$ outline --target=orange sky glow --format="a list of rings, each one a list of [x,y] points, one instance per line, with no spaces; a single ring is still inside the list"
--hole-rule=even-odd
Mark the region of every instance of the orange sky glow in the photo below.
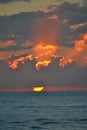
[[[86,80],[87,74],[87,17],[85,13],[87,9],[86,0],[45,0],[30,0],[0,0],[0,27],[1,25],[0,32],[0,73],[1,71],[0,80],[0,87],[2,92],[33,92],[33,85],[39,86],[41,85],[45,87],[42,90],[43,92],[58,91],[87,91],[87,84]],[[40,91],[40,89],[36,89],[36,91]]]
[[[84,57],[87,57],[87,33],[84,34],[79,36],[77,40],[73,41],[74,45],[74,47],[72,48],[62,47],[55,43],[45,42],[46,41],[42,42],[39,42],[34,45],[33,44],[33,48],[29,50],[23,51],[25,50],[21,51],[23,50],[16,52],[18,51],[14,52],[11,51],[7,52],[0,52],[0,60],[4,60],[8,61],[8,66],[13,69],[17,69],[18,68],[18,64],[20,63],[25,64],[23,63],[27,60],[31,60],[35,59],[36,63],[36,66],[35,64],[37,71],[40,67],[45,66],[45,67],[47,66],[51,63],[53,58],[56,58],[61,57],[60,60],[60,64],[58,64],[62,67],[63,67],[68,64],[70,64],[75,61],[79,66],[86,66],[87,64],[87,58]],[[20,56],[21,57],[14,59],[16,60],[10,61],[9,59],[12,55],[16,56]],[[6,44],[7,45],[9,46],[9,44],[14,44],[15,46],[15,43],[11,41],[7,41]],[[27,41],[27,45],[28,47],[28,43],[30,46],[30,41],[29,43]],[[26,54],[26,56],[21,56],[24,54]]]
[[[42,66],[47,67],[51,63],[53,58],[60,58],[59,66],[63,68],[68,64],[71,64],[72,62],[76,62],[77,65],[82,67],[87,65],[87,58],[84,57],[87,57],[87,33],[79,34],[79,36],[75,39],[77,40],[72,41],[73,45],[73,47],[69,48],[70,47],[60,46],[60,43],[56,43],[57,36],[60,39],[58,30],[57,29],[58,24],[57,21],[57,17],[54,15],[52,15],[52,16],[40,19],[40,23],[39,25],[37,20],[36,25],[36,27],[34,37],[36,40],[34,43],[30,41],[26,41],[22,46],[26,48],[27,47],[27,49],[23,50],[14,51],[0,52],[0,60],[4,60],[7,62],[8,66],[9,67],[13,69],[17,69],[19,64],[19,63],[24,64],[26,60],[35,60],[36,62],[35,64],[36,70],[39,70]],[[3,43],[0,43],[0,48],[8,47],[12,45],[15,46],[16,46],[16,44],[14,40],[9,40]],[[79,28],[83,27],[87,25],[87,22],[83,22],[85,23],[75,24],[70,26],[70,30],[71,29],[74,31]],[[12,55],[13,56],[15,56],[15,59],[11,60]],[[15,37],[15,35],[13,34],[11,34],[11,37]],[[28,48],[30,46],[32,46],[32,48]],[[52,20],[52,23],[49,21]],[[57,34],[58,32],[58,36]]]

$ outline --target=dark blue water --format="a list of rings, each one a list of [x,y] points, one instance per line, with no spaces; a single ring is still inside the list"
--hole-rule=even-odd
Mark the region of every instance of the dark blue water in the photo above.
[[[0,93],[0,130],[87,130],[87,92],[51,92],[45,93],[47,92],[39,93],[30,93],[26,92],[28,93]]]

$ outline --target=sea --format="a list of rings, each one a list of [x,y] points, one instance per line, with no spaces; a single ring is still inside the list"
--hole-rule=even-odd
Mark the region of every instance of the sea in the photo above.
[[[32,92],[0,92],[0,130],[87,130],[87,91],[80,91],[76,92],[42,92],[38,93]]]

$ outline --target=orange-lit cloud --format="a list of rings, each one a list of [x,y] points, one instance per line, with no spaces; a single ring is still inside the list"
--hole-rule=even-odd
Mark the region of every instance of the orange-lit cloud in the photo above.
[[[52,57],[55,57],[56,55],[56,51],[57,53],[58,46],[54,44],[44,43],[39,43],[38,45],[37,43],[33,49],[34,55],[36,59],[36,65],[37,71],[40,67],[41,66],[48,66],[52,59]]]
[[[79,37],[80,39],[75,41],[75,45],[74,49],[79,52],[83,51],[84,49],[87,45],[87,33],[85,34],[84,35]]]
[[[83,22],[85,23],[75,24],[70,26],[70,28],[74,31],[79,28],[86,26],[87,26],[87,22]]]
[[[58,64],[62,67],[63,67],[68,64],[70,64],[74,61],[73,60],[72,58],[66,58],[62,57],[60,60],[60,64]]]
[[[8,62],[10,68],[15,69],[17,68],[19,63],[20,63],[24,64],[25,60],[31,60],[35,59],[36,61],[36,67],[37,71],[41,66],[48,66],[51,61],[53,57],[57,57],[57,53],[56,55],[58,47],[59,46],[52,44],[43,43],[40,43],[36,44],[33,48],[32,50],[31,48],[31,53],[24,57],[19,58],[11,62],[12,61]]]
[[[48,19],[51,20],[57,20],[58,18],[58,16],[56,15],[51,15],[53,16],[49,16]]]
[[[56,58],[61,57],[60,60],[59,65],[62,67],[66,66],[67,64],[71,64],[72,62],[76,62],[76,64],[80,66],[84,66],[87,65],[87,46],[86,42],[87,38],[87,34],[86,34],[79,36],[79,39],[74,41],[74,47],[72,48],[63,47],[59,46],[56,44],[44,43],[42,42],[36,44],[36,46],[35,44],[31,50],[30,54],[26,55],[28,56],[22,57],[17,59],[12,62],[9,62],[9,67],[14,68],[12,69],[16,69],[17,68],[19,63],[22,63],[23,64],[25,60],[31,60],[35,59],[36,63],[36,65],[35,65],[37,70],[41,68],[39,67],[45,66],[45,67],[49,65],[52,61],[52,58]]]
[[[15,69],[17,68],[19,63],[25,64],[24,63],[24,61],[27,60],[32,60],[32,55],[27,55],[29,56],[22,57],[17,59],[12,62],[8,62],[10,68]]]
[[[22,47],[26,48],[24,50],[20,50],[14,51],[13,50],[7,51],[0,51],[0,60],[4,60],[8,63],[9,67],[13,69],[17,69],[19,64],[19,63],[24,64],[25,61],[28,60],[33,60],[33,58],[36,62],[36,64],[35,65],[37,70],[41,68],[42,66],[46,67],[51,63],[53,58],[60,58],[59,66],[63,67],[67,65],[73,63],[71,62],[76,62],[77,65],[82,66],[86,66],[87,64],[87,33],[83,33],[85,34],[78,36],[77,40],[73,41],[74,46],[70,48],[66,47],[60,46],[57,44],[51,42],[45,42],[45,40],[42,42],[34,43],[30,41],[25,42],[25,44],[22,44]],[[11,40],[7,41],[3,44],[1,42],[0,45],[1,48],[8,47],[11,45],[15,45],[16,46],[15,42]],[[14,56],[14,58],[12,61],[11,57]],[[6,45],[4,44],[6,43]]]
[[[84,40],[77,40],[75,41],[75,45],[74,49],[79,52],[82,52],[85,46]]]
[[[1,42],[0,40],[0,48],[7,47],[11,45],[16,45],[16,43],[12,40],[7,40],[9,41]]]
[[[36,68],[38,71],[41,66],[45,66],[45,67],[49,65],[51,62],[51,60],[47,61],[40,61],[36,63]]]
[[[63,67],[68,64],[71,64],[74,60],[76,63],[77,64],[80,66],[84,66],[87,65],[87,61],[86,58],[83,57],[87,57],[87,33],[86,33],[84,34],[80,36],[79,35],[79,39],[74,41],[74,47],[71,49],[69,49],[70,51],[67,50],[63,55],[62,53],[62,58],[60,60],[60,66]]]
[[[27,55],[27,57],[30,53],[31,55],[31,50],[30,49],[26,49],[24,50],[20,50],[16,51],[10,50],[12,51],[0,51],[0,60],[2,60],[9,61],[12,56],[16,57],[14,58],[19,57],[23,57],[23,55]]]

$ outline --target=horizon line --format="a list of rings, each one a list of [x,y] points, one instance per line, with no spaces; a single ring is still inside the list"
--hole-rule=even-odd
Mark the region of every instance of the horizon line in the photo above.
[[[47,87],[43,86],[44,88],[42,92],[55,92],[68,91],[87,91],[87,88],[85,87],[81,88],[83,87]],[[31,87],[32,88],[28,88],[24,89],[22,88],[12,89],[0,89],[0,92],[33,92],[33,88]]]

